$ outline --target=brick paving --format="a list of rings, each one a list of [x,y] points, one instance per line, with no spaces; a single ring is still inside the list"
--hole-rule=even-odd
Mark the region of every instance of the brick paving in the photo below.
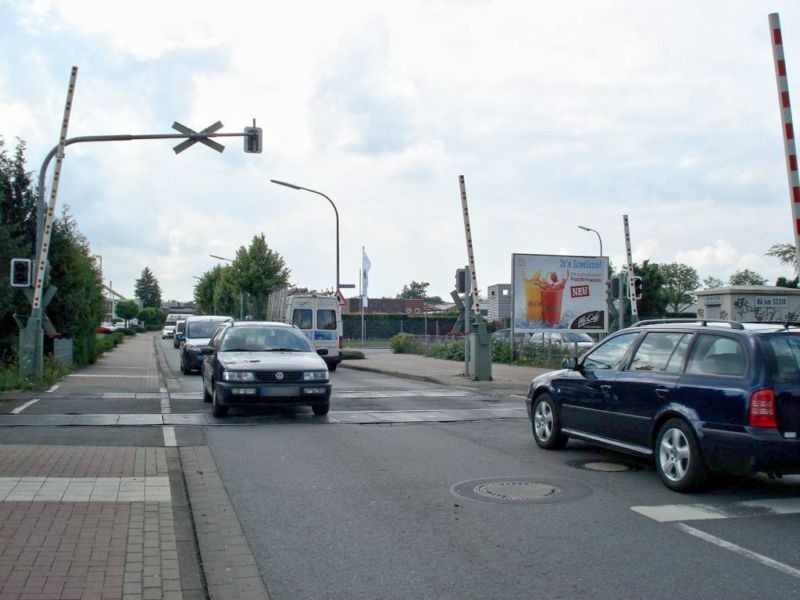
[[[142,600],[149,599],[182,600],[175,527],[169,492],[166,450],[161,448],[75,447],[63,446],[0,446],[0,481],[14,486],[0,503],[0,600]],[[61,493],[62,501],[50,501],[51,495]],[[13,500],[26,494],[33,499],[25,501]],[[66,494],[73,484],[73,495]],[[148,492],[147,482],[153,483]]]

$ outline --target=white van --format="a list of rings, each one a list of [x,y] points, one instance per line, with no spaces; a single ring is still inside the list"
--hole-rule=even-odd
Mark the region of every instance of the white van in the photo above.
[[[341,307],[336,297],[312,294],[288,295],[285,300],[285,321],[292,324],[301,330],[313,344],[316,350],[326,350],[328,354],[321,354],[330,371],[335,371],[341,360],[341,354],[343,338],[342,333]]]

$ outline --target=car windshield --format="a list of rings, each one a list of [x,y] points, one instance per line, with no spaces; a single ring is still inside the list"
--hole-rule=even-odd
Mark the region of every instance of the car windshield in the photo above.
[[[585,333],[575,332],[564,332],[563,335],[563,339],[567,342],[588,342],[592,343],[595,341],[589,335]]]
[[[221,321],[199,321],[195,322],[188,322],[185,334],[186,333],[187,338],[210,338],[221,324]]]
[[[307,339],[302,333],[287,327],[264,326],[262,327],[231,327],[226,333],[221,345],[221,351],[258,352],[278,351],[293,352],[309,352],[313,351]]]

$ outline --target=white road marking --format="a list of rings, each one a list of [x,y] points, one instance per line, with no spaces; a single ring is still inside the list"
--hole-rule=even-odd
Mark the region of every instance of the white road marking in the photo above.
[[[800,570],[740,546],[694,528],[682,523],[677,523],[676,527],[685,532],[693,536],[750,559],[763,565],[769,567],[796,578],[800,578]]]
[[[800,498],[780,498],[760,500],[746,501],[721,505],[695,504],[662,505],[654,506],[634,506],[630,509],[659,522],[667,522],[718,519],[791,514],[800,513]]]
[[[177,447],[177,443],[174,426],[163,426],[162,431],[163,431],[164,443],[165,447]]]
[[[33,399],[11,411],[11,414],[15,414],[15,415],[20,413],[27,408],[32,405],[39,401],[39,399]]]
[[[48,390],[46,391],[49,393],[55,392],[60,386],[60,384],[55,384]]]

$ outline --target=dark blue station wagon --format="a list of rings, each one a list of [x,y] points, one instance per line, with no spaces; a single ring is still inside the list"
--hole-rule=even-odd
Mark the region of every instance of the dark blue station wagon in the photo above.
[[[710,470],[742,474],[761,472],[779,474],[800,472],[800,338],[798,331],[779,326],[746,326],[733,322],[719,323],[701,321],[666,323],[643,322],[610,336],[580,358],[569,360],[568,368],[544,374],[532,380],[526,402],[536,444],[545,449],[561,449],[571,437],[630,454],[654,458],[657,471],[666,486],[678,492],[702,488]]]

